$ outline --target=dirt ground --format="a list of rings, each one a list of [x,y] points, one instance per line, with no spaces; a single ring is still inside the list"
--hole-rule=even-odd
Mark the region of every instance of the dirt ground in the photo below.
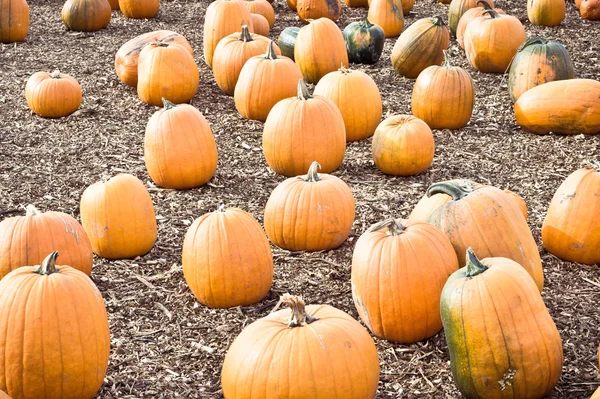
[[[139,177],[150,190],[159,223],[158,243],[150,253],[134,260],[108,261],[96,257],[92,277],[104,296],[109,314],[112,342],[109,370],[98,398],[220,398],[220,368],[227,348],[244,326],[269,313],[283,292],[302,295],[308,303],[333,305],[358,318],[351,299],[350,278],[351,254],[357,238],[368,226],[389,216],[406,217],[431,182],[465,177],[516,192],[525,198],[530,212],[529,223],[542,254],[546,286],[542,295],[562,335],[565,357],[564,370],[552,398],[587,398],[600,383],[596,349],[600,340],[600,269],[564,262],[543,251],[539,232],[549,202],[560,183],[586,160],[598,160],[598,137],[537,136],[523,132],[515,123],[504,75],[482,75],[469,66],[455,40],[450,44],[454,63],[466,68],[477,84],[476,105],[470,125],[458,131],[435,131],[436,155],[432,167],[418,176],[403,178],[385,176],[376,169],[371,158],[371,139],[348,145],[345,161],[335,174],[349,184],[356,199],[356,219],[349,240],[333,251],[295,255],[274,247],[275,275],[273,287],[267,298],[255,306],[225,310],[211,310],[199,305],[186,285],[181,268],[181,247],[186,229],[195,218],[223,204],[248,210],[262,223],[264,206],[271,191],[283,180],[268,168],[261,151],[262,124],[242,119],[235,110],[233,99],[221,93],[202,57],[202,23],[208,1],[162,0],[159,15],[151,20],[130,20],[115,12],[107,29],[92,33],[68,32],[62,23],[60,0],[30,0],[31,28],[25,43],[0,46],[0,211],[35,204],[39,209],[61,211],[79,217],[79,198],[86,187],[104,177],[126,171]],[[211,124],[219,149],[219,166],[213,181],[203,188],[185,191],[163,190],[152,185],[142,161],[145,124],[157,108],[139,102],[135,90],[119,83],[113,67],[115,51],[130,38],[157,29],[173,29],[190,40],[201,72],[200,89],[191,103],[202,111]],[[460,398],[451,376],[443,331],[430,340],[409,346],[392,344],[375,338],[382,364],[378,398]],[[529,37],[538,36],[561,41],[568,48],[580,78],[600,79],[600,23],[582,20],[572,3],[568,4],[566,21],[557,28],[532,27],[527,20],[524,1],[498,1],[496,5],[523,21]],[[47,120],[34,115],[27,107],[23,92],[27,78],[36,71],[58,69],[79,79],[85,97],[80,111],[62,120]],[[390,54],[395,39],[388,39],[381,60],[374,66],[356,66],[372,76],[381,90],[385,116],[411,113],[410,100],[413,81],[398,76],[391,67]],[[447,20],[447,6],[428,0],[418,0],[405,25],[419,18],[441,15]],[[284,27],[301,24],[294,14],[279,0],[276,23],[270,36],[275,39]],[[344,9],[339,27],[366,16],[366,9]]]

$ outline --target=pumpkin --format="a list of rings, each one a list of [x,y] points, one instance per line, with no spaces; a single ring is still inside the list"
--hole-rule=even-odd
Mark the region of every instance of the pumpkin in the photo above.
[[[372,0],[370,4],[367,17],[369,21],[379,26],[383,29],[386,38],[389,37],[396,37],[400,35],[404,26],[404,15],[402,9],[402,4],[401,0]]]
[[[150,251],[156,241],[157,227],[153,204],[149,194],[140,180],[129,174],[119,174],[104,182],[98,182],[85,189],[81,198],[80,207],[82,224],[91,242],[92,248],[97,255],[110,259],[117,259],[132,258],[143,255]]]
[[[432,18],[424,18],[417,21],[404,31],[394,45],[391,56],[392,64],[396,71],[402,76],[412,79],[416,78],[426,68],[432,65],[440,65],[444,58],[443,51],[448,48],[450,37],[448,29],[441,17],[436,17]]]
[[[386,118],[376,129],[372,143],[372,152],[376,167],[384,173],[392,175],[407,176],[418,174],[429,168],[434,158],[435,146],[432,131],[426,123],[416,117],[408,115],[397,115]]]
[[[472,8],[476,8],[480,0],[452,0],[448,11],[448,25],[452,33],[456,34],[457,27],[459,22],[463,15],[466,11]],[[488,5],[492,8],[494,7],[494,0],[485,0]]]
[[[561,43],[540,38],[533,38],[528,40],[521,46],[512,62],[509,73],[508,82],[509,94],[514,102],[525,92],[533,87],[553,81],[570,79],[574,79],[574,65],[567,50]]]
[[[119,0],[108,0],[111,7],[111,10],[115,11],[116,10],[120,10],[119,4]]]
[[[446,5],[451,3],[453,1],[451,0],[438,0],[438,2],[442,4],[446,4]]]
[[[310,20],[315,20],[321,18],[327,18],[335,22],[339,19],[341,12],[341,4],[340,0],[297,0],[296,6],[298,15],[303,22],[307,22]]]
[[[242,68],[234,92],[235,105],[239,113],[247,119],[265,121],[271,110],[279,101],[294,95],[298,82],[302,78],[302,74],[298,66],[292,61],[285,57],[277,57],[273,41],[270,41],[265,55],[251,57]]]
[[[594,169],[586,167],[573,172],[560,186],[553,197],[542,226],[542,238],[544,249],[563,260],[586,264],[595,264],[600,263],[600,172]]]
[[[234,33],[221,40],[215,50],[213,58],[213,73],[216,82],[223,92],[229,95],[233,95],[242,68],[250,58],[263,54],[269,45],[269,39],[263,36],[256,34],[251,34],[245,24],[240,32]],[[274,53],[281,56],[281,52],[278,46],[274,45]]]
[[[315,87],[314,94],[328,98],[338,107],[343,117],[346,133],[346,142],[361,140],[372,136],[381,120],[382,112],[382,101],[378,87],[371,77],[362,71],[342,68],[324,76]]]
[[[527,14],[531,23],[535,25],[550,26],[556,26],[561,24],[565,17],[566,7],[565,0],[527,0]]]
[[[503,399],[522,398],[543,399],[553,390],[561,374],[563,361],[562,342],[558,331],[534,283],[519,264],[510,259],[498,257],[479,260],[470,248],[466,256],[466,266],[453,273],[444,287],[441,297],[441,315],[449,351],[451,368],[456,385],[466,398],[498,398]]]
[[[329,72],[335,71],[341,66],[348,67],[348,54],[346,50],[344,38],[340,30],[334,22],[326,18],[320,18],[316,20],[310,21],[308,25],[301,28],[297,36],[294,49],[294,58],[301,70],[305,80],[309,83],[316,83]]]
[[[196,94],[200,78],[199,70],[193,57],[185,47],[175,43],[153,42],[144,47],[140,53],[138,65],[138,75],[137,92],[140,100],[150,105],[161,106],[163,98],[175,103],[189,102]]]
[[[440,312],[440,295],[448,277],[458,269],[458,261],[452,245],[444,233],[427,223],[400,221],[390,218],[371,227],[359,238],[353,252],[351,276],[353,301],[361,319],[373,334],[388,341],[410,344],[429,338],[438,333],[442,327]]]
[[[414,85],[412,95],[412,110],[415,117],[422,119],[431,129],[459,129],[467,125],[471,118],[475,97],[475,85],[469,74],[463,68],[451,66],[448,55],[444,49],[445,61],[442,66],[429,66],[419,75]]]
[[[293,11],[297,11],[297,0],[286,0],[286,2],[289,8]]]
[[[380,26],[370,23],[368,18],[358,22],[354,22],[350,24],[344,29],[343,34],[346,43],[346,47],[350,63],[373,64],[379,60],[383,50],[385,39],[385,34],[383,30]]]
[[[465,262],[464,254],[467,248],[471,247],[483,256],[490,257],[506,257],[519,263],[532,277],[541,292],[543,285],[543,272],[539,253],[535,241],[518,205],[508,194],[493,186],[484,186],[476,189],[469,185],[458,184],[455,180],[432,184],[427,191],[428,197],[440,193],[451,195],[452,199],[433,211],[429,218],[429,222],[443,231],[450,238],[461,265]]]
[[[253,14],[259,14],[266,18],[269,24],[269,28],[273,27],[275,20],[275,12],[272,6],[269,1],[265,0],[244,0],[244,3],[252,15]]]
[[[373,399],[376,394],[379,377],[379,363],[377,350],[368,332],[355,320],[344,312],[328,305],[305,305],[301,298],[285,294],[280,301],[291,308],[271,313],[247,326],[234,341],[226,354],[221,375],[222,390],[225,398],[248,399],[268,399],[291,398],[315,399],[319,398],[336,399]]]
[[[188,104],[176,105],[164,99],[164,107],[156,112],[150,119],[146,127],[144,142],[144,159],[149,175],[156,184],[161,187],[177,189],[187,189],[201,186],[208,182],[214,174],[217,167],[218,156],[216,144],[210,126],[200,111]]]
[[[119,0],[119,7],[121,11],[126,17],[131,18],[138,19],[153,18],[158,13],[160,6],[160,0]]]
[[[547,83],[534,87],[522,94],[516,102],[514,108],[517,124],[527,131],[539,134],[547,134],[551,132],[563,134],[595,134],[600,132],[600,81],[585,79],[570,79]]]
[[[511,197],[518,207],[522,214],[526,221],[527,219],[528,221],[528,212],[527,205],[524,199],[516,193],[512,191],[505,189],[506,190],[502,190]]]
[[[591,20],[600,20],[600,0],[583,0],[580,5],[579,10],[581,15],[584,19]]]
[[[25,90],[25,95],[29,108],[35,113],[43,117],[52,118],[58,118],[70,115],[78,109],[81,103],[82,97],[82,91],[80,85],[74,78],[69,75],[61,73],[57,70],[51,73],[43,72],[36,72],[28,79]]]
[[[240,209],[232,208],[225,209],[223,205],[215,212],[206,214],[196,219],[187,231],[183,245],[182,261],[184,277],[191,290],[200,303],[212,308],[226,308],[251,305],[263,299],[269,291],[273,280],[273,259],[268,240],[260,224],[248,213]]]
[[[354,222],[355,210],[355,202],[349,187],[340,179],[332,175],[316,173],[320,166],[318,162],[312,162],[307,175],[289,178],[279,184],[271,194],[265,207],[264,222],[266,233],[273,244],[281,248],[293,251],[317,251],[334,249],[340,246],[347,238]]]
[[[154,42],[169,43],[176,43],[182,45],[193,57],[194,53],[188,41],[181,35],[175,32],[167,30],[159,30],[140,35],[130,40],[121,46],[117,52],[115,58],[115,68],[117,75],[121,81],[129,86],[137,87],[138,77],[138,68],[139,56],[142,49],[149,44]]]
[[[0,383],[0,388],[14,398],[73,398],[92,399],[102,385],[108,365],[110,350],[110,335],[107,314],[102,296],[93,281],[84,273],[69,266],[55,266],[58,253],[54,251],[46,257],[40,266],[25,266],[14,270],[0,281],[0,324],[6,327],[0,331]]]
[[[26,0],[0,0],[0,43],[11,43],[24,41],[28,33],[29,25],[29,7]]]
[[[257,34],[264,36],[268,36],[270,30],[269,28],[269,24],[266,18],[263,16],[259,14],[251,14],[251,17],[253,22],[254,28],[254,32]],[[213,64],[214,62],[214,53],[213,55]]]
[[[90,275],[92,270],[93,256],[90,242],[82,226],[70,215],[60,212],[51,211],[42,213],[33,205],[27,205],[26,210],[26,216],[17,216],[5,219],[0,224],[0,279],[11,271],[22,266],[40,264],[49,253],[55,250],[60,251],[64,263],[69,263],[72,267]]]
[[[281,33],[278,38],[278,45],[282,55],[294,60],[294,49],[297,36],[301,28],[295,27],[286,27]]]
[[[269,114],[263,128],[262,146],[267,163],[275,172],[289,177],[303,174],[315,160],[320,163],[323,172],[329,173],[337,169],[343,161],[346,147],[346,137],[343,116],[333,101],[319,95],[311,96],[304,81],[300,80],[298,84],[298,93],[297,97],[285,99],[276,104]]]
[[[486,1],[480,0],[476,3],[481,5],[480,7],[476,7],[469,9],[463,14],[458,23],[456,30],[456,37],[460,47],[464,49],[464,35],[466,28],[470,22],[476,18],[481,17],[484,11],[492,9]],[[495,11],[500,14],[506,14],[503,10],[498,8],[494,8]]]
[[[204,21],[203,40],[203,51],[205,60],[209,67],[212,67],[212,62],[214,51],[220,40],[229,35],[240,31],[242,25],[247,25],[250,32],[254,32],[253,20],[250,12],[243,0],[218,0],[211,3],[207,8]]]
[[[67,0],[63,6],[61,15],[64,23],[68,29],[76,31],[82,31],[86,32],[97,31],[104,28],[110,23],[111,17],[111,7],[108,0]]]
[[[0,392],[0,399],[11,399],[10,396],[8,396],[5,392],[1,391]]]
[[[593,394],[591,398],[589,399],[600,399],[600,386]]]
[[[407,16],[414,6],[414,0],[401,0],[401,6],[403,14],[403,16]],[[370,7],[370,5],[372,0],[368,0],[368,3]]]
[[[516,17],[500,14],[494,10],[484,10],[482,16],[474,19],[467,26],[465,30],[464,42],[465,50],[468,59],[471,65],[480,71],[486,73],[506,73],[519,48],[526,40],[526,35],[524,27]]]
[[[352,8],[361,7],[368,7],[368,0],[344,0],[344,3],[349,7],[354,7]]]

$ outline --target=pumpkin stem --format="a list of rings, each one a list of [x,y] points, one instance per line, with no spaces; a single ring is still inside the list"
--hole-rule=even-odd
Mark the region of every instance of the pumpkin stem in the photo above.
[[[341,74],[347,74],[351,73],[351,70],[345,67],[343,63],[342,63],[340,68],[339,71],[343,73]]]
[[[367,29],[371,28],[373,25],[368,19],[368,18],[363,19],[365,20],[360,21],[360,26]]]
[[[162,98],[163,106],[165,110],[169,110],[177,107],[177,105],[171,102],[163,97]]]
[[[493,9],[489,4],[488,2],[483,0],[480,0],[475,4],[480,5],[481,2],[481,7],[485,10],[491,10]]]
[[[439,26],[443,26],[445,25],[442,17],[440,16],[436,16],[432,18],[433,22],[434,25]]]
[[[447,67],[452,67],[451,62],[450,64],[450,59],[448,50],[443,50],[444,57],[444,61],[443,65]]]
[[[278,59],[278,58],[275,52],[274,53],[273,40],[270,40],[268,46],[267,51],[264,58],[272,60]]]
[[[50,75],[51,78],[56,79],[60,79],[60,74],[61,74],[59,70],[57,69],[58,70],[54,70]]]
[[[305,179],[306,182],[317,182],[321,180],[318,175],[317,171],[321,168],[321,166],[317,161],[313,161],[309,168],[307,175]]]
[[[169,45],[169,43],[159,41],[155,41],[148,44],[151,45],[159,47],[168,47]]]
[[[312,98],[312,96],[309,91],[308,87],[306,83],[303,79],[300,79],[298,83],[298,93],[297,95],[298,99],[303,100],[308,100]]]
[[[483,11],[482,16],[489,14],[490,15],[492,19],[497,18],[501,17],[500,16],[494,9],[490,8]]]
[[[57,272],[56,267],[56,260],[58,256],[58,251],[54,251],[46,257],[40,266],[35,272],[36,273],[42,275],[49,275]]]
[[[305,304],[301,297],[291,295],[286,293],[282,296],[281,301],[289,307],[292,311],[290,317],[286,323],[289,328],[300,327],[310,324],[318,320],[319,319],[307,314],[305,308]]]
[[[32,204],[30,204],[26,206],[26,215],[29,216],[36,216],[41,214],[41,212]]]
[[[543,38],[535,37],[529,39],[519,47],[518,52],[522,51],[522,50],[531,45],[537,44],[546,45],[548,42],[549,41]]]
[[[467,267],[466,276],[469,277],[473,277],[478,275],[486,271],[489,268],[483,264],[477,257],[470,246],[466,252],[466,269]]]
[[[388,228],[388,234],[394,236],[402,234],[406,230],[406,226],[398,222],[395,218],[391,217],[371,226],[366,232],[371,232],[383,229],[384,228]]]
[[[248,26],[243,24],[241,34],[239,40],[245,42],[249,42],[253,41],[252,37],[248,29]]]
[[[600,162],[598,161],[592,160],[594,161],[587,160],[583,162],[582,163],[582,167],[584,167],[596,170],[596,171],[600,172]]]
[[[427,195],[430,196],[441,193],[446,194],[452,197],[455,201],[463,198],[475,190],[468,180],[463,180],[462,184],[458,184],[454,181],[447,181],[435,183],[430,186],[427,191]]]

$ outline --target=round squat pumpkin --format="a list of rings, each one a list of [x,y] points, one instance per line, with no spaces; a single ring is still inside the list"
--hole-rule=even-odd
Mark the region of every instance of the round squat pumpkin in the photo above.
[[[565,17],[566,7],[565,0],[527,0],[527,15],[532,24],[536,25],[549,26],[551,27],[560,25]]]
[[[278,38],[278,45],[282,55],[294,60],[294,51],[296,39],[300,29],[299,27],[286,27],[281,33]]]
[[[479,260],[470,248],[466,256],[466,266],[452,274],[442,291],[441,300],[441,314],[450,356],[451,369],[456,385],[466,398],[495,398],[504,399],[521,398],[542,399],[552,392],[561,374],[563,361],[562,342],[558,331],[534,282],[519,264],[509,259],[500,257]]]
[[[469,9],[475,8],[479,5],[479,0],[453,0],[449,2],[450,6],[448,12],[448,25],[452,33],[456,34],[457,29],[459,22],[462,17]],[[494,6],[494,0],[485,0],[492,9]]]
[[[368,332],[355,320],[344,312],[327,305],[305,305],[301,298],[285,294],[280,301],[291,308],[271,313],[247,326],[234,341],[226,354],[222,369],[221,380],[224,398],[241,399],[277,399],[290,398],[315,399],[373,399],[376,394],[379,377],[379,362],[376,347]]]
[[[440,307],[440,295],[448,277],[458,269],[458,261],[452,245],[446,235],[428,223],[400,221],[391,218],[372,226],[357,240],[352,259],[352,296],[360,317],[373,334],[388,341],[410,344],[429,338],[441,330],[442,324],[439,311]]]
[[[0,388],[14,398],[32,399],[52,397],[90,399],[94,397],[102,385],[108,365],[110,350],[110,335],[107,314],[102,296],[93,281],[85,274],[69,266],[56,266],[57,254],[56,250],[46,257],[40,266],[25,266],[14,270],[0,281],[0,324],[7,327],[0,330],[0,382]]]
[[[0,0],[0,43],[11,43],[24,41],[28,33],[29,27],[29,7],[26,0]]]
[[[70,30],[87,32],[96,31],[104,28],[110,23],[112,10],[108,0],[67,0],[64,5],[61,13],[63,22]]]
[[[244,0],[244,3],[252,15],[253,14],[259,14],[263,16],[267,20],[269,24],[269,28],[273,27],[275,20],[275,12],[272,6],[269,1],[265,0]]]
[[[69,75],[61,73],[57,70],[51,73],[43,72],[36,72],[28,79],[25,90],[25,95],[29,108],[35,113],[43,117],[50,118],[58,118],[70,115],[78,109],[82,100],[82,91],[80,85],[74,78]]]
[[[335,22],[339,19],[341,12],[341,4],[340,0],[297,0],[296,5],[297,13],[302,22],[307,22],[321,18],[327,18]]]
[[[119,7],[121,11],[125,16],[129,18],[138,19],[153,18],[158,13],[160,6],[160,0],[119,0]]]
[[[385,39],[385,34],[383,30],[380,26],[371,23],[367,18],[360,21],[351,23],[343,30],[343,34],[349,59],[349,62],[364,64],[375,64],[379,59],[383,50]]]
[[[157,225],[154,209],[150,195],[140,180],[129,174],[120,174],[104,182],[98,182],[88,187],[83,193],[80,204],[81,218],[83,227],[88,235],[95,253],[103,258],[116,259],[132,258],[143,255],[150,251],[156,241],[157,231]]]
[[[579,9],[581,16],[585,19],[594,21],[596,20],[600,20],[600,0],[582,0],[580,4]]]
[[[391,37],[396,37],[400,35],[404,26],[404,15],[402,9],[402,4],[401,0],[371,0],[368,12],[368,20],[382,28],[386,38]]]
[[[264,223],[267,234],[273,244],[291,251],[317,251],[334,249],[340,246],[347,238],[354,222],[355,210],[355,202],[349,187],[340,179],[332,175],[316,173],[320,165],[317,162],[313,162],[307,175],[290,178],[279,184],[271,194],[265,208]]]
[[[486,1],[480,0],[476,3],[481,6],[476,7],[469,9],[463,14],[458,23],[455,34],[460,47],[464,49],[464,35],[466,28],[470,22],[477,18],[482,16],[484,11],[492,9],[501,14],[505,14],[504,10],[497,8],[492,8]]]

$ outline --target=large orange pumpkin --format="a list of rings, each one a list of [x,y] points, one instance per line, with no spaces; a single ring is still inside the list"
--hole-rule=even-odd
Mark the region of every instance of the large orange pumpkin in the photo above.
[[[469,9],[474,8],[478,6],[479,0],[451,0],[448,12],[448,25],[452,33],[456,33],[457,27],[461,18]],[[485,0],[492,9],[494,6],[494,0]]]
[[[379,379],[379,362],[376,348],[368,332],[355,320],[345,313],[328,305],[305,305],[301,298],[284,294],[281,301],[292,308],[272,313],[246,327],[235,340],[226,354],[222,369],[221,380],[224,397],[228,399],[281,399],[285,398],[370,399],[375,397]]]
[[[70,215],[60,212],[40,212],[32,205],[28,205],[26,209],[26,216],[19,216],[8,218],[0,223],[0,278],[2,278],[12,270],[22,266],[40,264],[49,253],[55,250],[60,251],[64,263],[68,264],[90,276],[92,270],[93,256],[91,244],[83,227]]]
[[[301,28],[296,39],[294,49],[294,58],[301,70],[305,80],[309,83],[316,83],[324,76],[328,73],[338,70],[341,66],[347,68],[349,64],[345,41],[342,33],[336,24],[329,19],[325,18],[321,18],[316,20],[310,21],[308,25]]]
[[[272,109],[264,125],[262,141],[264,154],[268,164],[275,172],[289,177],[303,174],[315,160],[320,163],[323,172],[329,173],[337,169],[343,161],[346,147],[346,137],[343,117],[336,105],[328,99],[317,95],[311,96],[304,81],[300,80],[298,84],[298,96],[280,101]]]
[[[320,165],[317,162],[313,162],[306,175],[290,178],[279,184],[271,194],[265,207],[264,223],[267,234],[274,245],[293,251],[312,251],[329,250],[339,247],[347,238],[354,222],[355,210],[355,202],[349,187],[340,179],[332,175],[316,173]]]
[[[70,30],[88,32],[93,31],[97,31],[104,28],[110,23],[112,10],[108,0],[67,0],[63,6],[61,15],[64,23]]]
[[[200,77],[199,69],[193,57],[184,46],[174,43],[155,42],[149,44],[142,49],[139,58],[137,92],[140,100],[151,105],[159,106],[163,105],[163,98],[175,103],[189,102],[195,95],[198,89]]]
[[[56,266],[57,251],[46,257],[40,266],[24,266],[13,271],[0,281],[0,325],[5,326],[0,331],[0,387],[12,397],[23,399],[54,398],[71,398],[92,399],[102,385],[108,365],[110,350],[110,335],[107,315],[103,299],[94,282],[85,274],[69,266]]]
[[[26,38],[29,28],[29,7],[26,0],[0,0],[0,43],[22,42]]]
[[[600,0],[582,0],[579,9],[581,15],[584,19],[593,20],[600,20]]]
[[[114,259],[132,258],[146,254],[155,244],[157,232],[157,224],[153,204],[148,192],[140,180],[129,174],[120,174],[104,182],[98,182],[86,188],[82,196],[80,206],[82,224],[91,242],[94,252],[103,258]]]
[[[414,0],[401,0],[401,7],[403,14],[403,16],[407,16],[414,6]],[[372,1],[373,0],[368,0],[369,7]]]
[[[391,37],[396,37],[400,35],[404,26],[404,15],[402,9],[402,4],[401,0],[372,0],[369,7],[367,19],[372,23],[380,26],[383,30],[386,38]]]
[[[542,227],[542,239],[544,247],[547,251],[564,260],[586,264],[596,264],[600,262],[600,172],[591,168],[582,168],[571,174],[560,186],[553,197]]]
[[[539,134],[557,133],[564,134],[595,134],[600,132],[600,81],[588,79],[569,79],[542,84],[532,88],[521,95],[514,106],[516,121],[524,130]]]
[[[215,212],[206,214],[196,219],[187,231],[183,245],[182,261],[184,276],[191,290],[200,303],[212,308],[227,308],[254,304],[266,296],[270,289],[273,278],[273,260],[268,240],[261,226],[250,214],[240,209],[232,208],[225,209],[223,205]]]
[[[354,303],[363,322],[375,335],[386,340],[406,344],[417,342],[435,335],[442,327],[440,312],[440,295],[448,277],[458,269],[458,261],[452,245],[444,233],[427,223],[398,221],[392,218],[372,226],[357,240],[352,259],[352,294]]]
[[[371,77],[362,71],[343,68],[324,76],[315,87],[314,94],[326,97],[336,104],[340,111],[344,120],[347,142],[361,140],[372,136],[381,120],[382,112],[382,101],[378,87]]]
[[[469,9],[463,14],[458,23],[455,34],[460,47],[464,49],[464,35],[466,28],[470,22],[476,18],[481,17],[484,11],[492,9],[492,8],[487,2],[482,0],[476,2],[482,6],[480,6]],[[493,8],[497,12],[500,14],[505,14],[504,10],[497,8]]]
[[[275,19],[275,12],[272,6],[269,1],[265,0],[244,0],[244,3],[250,12],[254,14],[259,14],[263,16],[267,19],[270,29],[274,25]]]
[[[562,371],[563,357],[561,337],[534,283],[520,265],[512,260],[501,257],[478,259],[470,248],[466,258],[466,266],[455,272],[446,283],[441,296],[441,314],[450,356],[451,369],[456,385],[466,398],[492,398],[503,399],[524,398],[539,399],[547,397],[557,384]]]
[[[303,22],[307,22],[310,20],[315,20],[321,18],[327,18],[335,22],[339,19],[341,12],[341,4],[340,0],[297,0],[296,6],[298,15]]]
[[[530,21],[533,25],[552,26],[550,27],[560,25],[565,17],[566,7],[565,0],[527,0],[527,14]]]
[[[51,73],[43,72],[36,72],[28,79],[25,90],[25,94],[28,105],[31,110],[42,117],[53,118],[58,118],[70,115],[78,109],[81,103],[82,97],[82,91],[80,85],[74,78],[69,75],[61,73],[57,70]]]
[[[119,7],[121,11],[126,17],[131,18],[138,19],[153,18],[158,13],[160,6],[160,0],[119,0]]]

